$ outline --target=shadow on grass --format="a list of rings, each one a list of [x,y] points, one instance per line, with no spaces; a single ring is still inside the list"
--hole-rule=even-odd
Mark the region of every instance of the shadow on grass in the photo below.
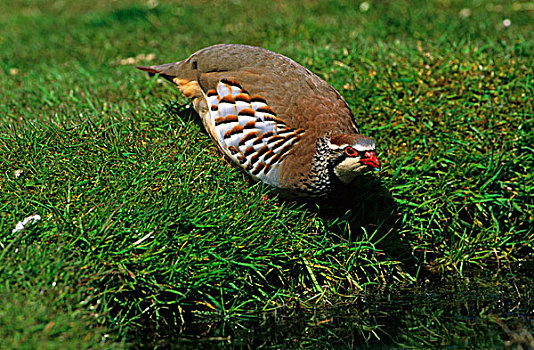
[[[317,204],[308,204],[309,209],[317,212],[318,216],[323,219],[334,233],[350,242],[355,242],[367,240],[374,245],[376,249],[384,253],[376,255],[379,259],[401,262],[403,269],[412,275],[416,273],[421,273],[419,260],[414,254],[413,249],[409,242],[401,237],[401,233],[403,225],[403,209],[394,199],[380,177],[370,174],[366,174],[355,179],[350,185],[338,185],[327,199]]]

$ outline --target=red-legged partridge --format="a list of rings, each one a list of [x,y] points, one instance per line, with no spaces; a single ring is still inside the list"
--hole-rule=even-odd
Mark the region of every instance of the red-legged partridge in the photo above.
[[[287,57],[261,48],[242,45],[221,44],[202,49],[183,61],[161,65],[137,68],[160,76],[176,84],[182,93],[192,100],[194,108],[199,114],[208,133],[220,150],[234,163],[257,181],[263,181],[285,197],[318,197],[327,195],[336,182],[348,184],[358,175],[368,170],[380,170],[380,163],[375,152],[375,142],[370,138],[360,134],[353,115],[343,97],[332,87],[316,75]]]

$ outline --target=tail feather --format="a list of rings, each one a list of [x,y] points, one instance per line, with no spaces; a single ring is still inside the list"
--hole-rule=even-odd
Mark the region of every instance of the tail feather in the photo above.
[[[157,74],[161,77],[177,85],[180,91],[187,97],[194,100],[196,98],[202,98],[203,94],[202,90],[194,74],[194,70],[183,70],[184,66],[181,61],[176,63],[172,63],[152,66],[136,66],[137,69],[147,72],[151,76]]]
[[[151,76],[152,75],[160,73],[160,71],[152,67],[155,67],[153,66],[136,66],[137,69],[148,72]]]
[[[173,81],[174,76],[176,75],[169,74],[169,68],[170,68],[175,64],[164,64],[166,65],[150,66],[136,66],[137,69],[148,72],[149,76],[153,76],[156,74],[160,75],[161,77],[167,79],[165,80]]]

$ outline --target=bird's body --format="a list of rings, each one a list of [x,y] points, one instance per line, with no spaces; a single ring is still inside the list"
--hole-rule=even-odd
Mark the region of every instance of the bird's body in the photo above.
[[[183,61],[163,65],[138,68],[161,76],[175,83],[184,95],[191,99],[209,135],[220,150],[234,163],[246,172],[255,180],[264,182],[286,197],[315,197],[327,195],[336,180],[348,183],[359,173],[372,168],[379,169],[380,164],[375,154],[375,145],[371,139],[360,134],[352,113],[346,102],[336,90],[310,71],[285,56],[260,48],[242,45],[221,44],[202,49]]]

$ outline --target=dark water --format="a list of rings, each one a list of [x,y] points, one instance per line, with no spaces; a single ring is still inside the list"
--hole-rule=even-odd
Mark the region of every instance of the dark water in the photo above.
[[[475,349],[534,349],[534,263],[525,263],[505,272],[481,271],[466,277],[438,275],[419,284],[391,287],[370,288],[354,303],[337,305],[326,308],[307,310],[288,306],[274,312],[236,317],[232,319],[213,322],[198,322],[189,326],[142,340],[143,344],[148,347],[172,348],[285,349],[301,348],[308,349],[383,349],[402,348],[433,349],[437,348],[454,349],[470,348]]]

